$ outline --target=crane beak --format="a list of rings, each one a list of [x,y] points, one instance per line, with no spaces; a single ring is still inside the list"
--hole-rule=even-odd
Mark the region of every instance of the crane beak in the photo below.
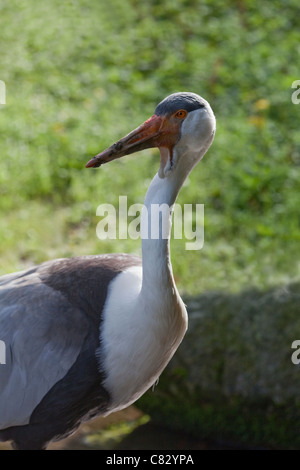
[[[87,168],[94,167],[98,167],[105,163],[109,162],[116,159],[136,152],[145,149],[159,146],[159,138],[162,134],[162,122],[163,120],[161,116],[153,115],[140,126],[118,141],[108,148],[91,159],[86,165]]]
[[[166,155],[165,148],[169,149],[168,154],[172,155],[172,149],[178,139],[180,128],[176,125],[166,116],[159,116],[155,114],[137,128],[105,150],[94,157],[86,164],[86,168],[94,167],[98,167],[103,164],[122,157],[136,152],[145,149],[157,147],[161,149],[161,156],[162,160],[166,160]]]

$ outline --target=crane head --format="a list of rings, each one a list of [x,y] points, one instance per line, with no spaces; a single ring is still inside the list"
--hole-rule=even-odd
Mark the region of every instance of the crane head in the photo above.
[[[197,155],[194,161],[201,159],[213,140],[215,129],[215,118],[208,102],[198,95],[186,92],[172,94],[159,103],[152,116],[137,128],[105,150],[94,157],[87,163],[86,168],[97,167],[113,160],[136,152],[142,150],[155,147],[159,148],[161,156],[159,175],[162,178],[168,175],[175,167],[178,160],[181,155]]]

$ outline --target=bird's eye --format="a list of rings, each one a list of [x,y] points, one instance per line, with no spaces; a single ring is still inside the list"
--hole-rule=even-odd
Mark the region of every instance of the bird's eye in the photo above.
[[[180,119],[184,119],[187,115],[187,111],[185,110],[180,110],[176,112],[175,117]]]

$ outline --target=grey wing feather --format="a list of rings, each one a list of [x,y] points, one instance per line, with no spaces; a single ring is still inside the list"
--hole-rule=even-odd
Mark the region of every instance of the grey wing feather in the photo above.
[[[0,277],[0,340],[4,341],[6,353],[6,364],[0,364],[0,430],[10,426],[27,424],[33,411],[53,385],[62,379],[76,360],[83,344],[87,333],[87,320],[79,309],[70,304],[64,296],[41,281],[38,270],[35,268],[28,271]]]

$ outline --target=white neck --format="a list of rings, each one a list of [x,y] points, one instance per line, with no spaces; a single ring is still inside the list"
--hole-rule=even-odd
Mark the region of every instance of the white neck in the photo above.
[[[170,255],[170,238],[172,223],[172,212],[174,204],[183,181],[179,181],[172,175],[162,179],[156,174],[147,192],[142,213],[141,222],[142,246],[143,272],[142,295],[149,295],[152,299],[159,294],[163,294],[163,298],[170,295],[174,296],[177,292],[173,276]],[[159,216],[157,216],[159,207],[161,210]]]
[[[151,238],[151,234],[157,226],[153,217],[151,221],[151,210],[155,204],[161,205],[166,204],[171,208],[175,201],[181,185],[173,176],[161,179],[157,174],[152,181],[146,195],[141,221],[141,228],[142,236],[150,235],[142,240],[142,254],[143,262],[142,287],[139,267],[130,268],[119,275],[112,281],[108,300],[105,305],[103,326],[100,335],[100,341],[105,352],[105,368],[107,375],[105,382],[105,386],[111,395],[111,411],[115,411],[131,404],[155,382],[162,371],[173,355],[184,335],[187,327],[187,315],[185,307],[177,291],[173,277],[170,259],[169,244],[171,228],[171,215],[165,219],[167,238],[163,238],[163,232],[159,230],[157,239]]]
[[[169,242],[171,227],[171,215],[165,219],[168,238],[162,238],[163,232],[159,231],[157,240],[150,237],[156,227],[155,221],[151,220],[151,210],[155,204],[167,204],[171,207],[174,203],[180,187],[180,183],[175,183],[174,177],[161,179],[157,174],[151,183],[146,196],[141,221],[142,237],[150,234],[148,239],[142,238],[142,250],[143,266],[142,281],[139,267],[133,267],[126,270],[113,280],[110,289],[108,300],[105,305],[103,326],[100,335],[100,343],[105,354],[104,368],[107,373],[104,385],[111,395],[111,407],[109,411],[119,410],[132,403],[138,398],[155,382],[175,352],[187,329],[187,315],[185,307],[177,291],[173,277],[170,259]]]

